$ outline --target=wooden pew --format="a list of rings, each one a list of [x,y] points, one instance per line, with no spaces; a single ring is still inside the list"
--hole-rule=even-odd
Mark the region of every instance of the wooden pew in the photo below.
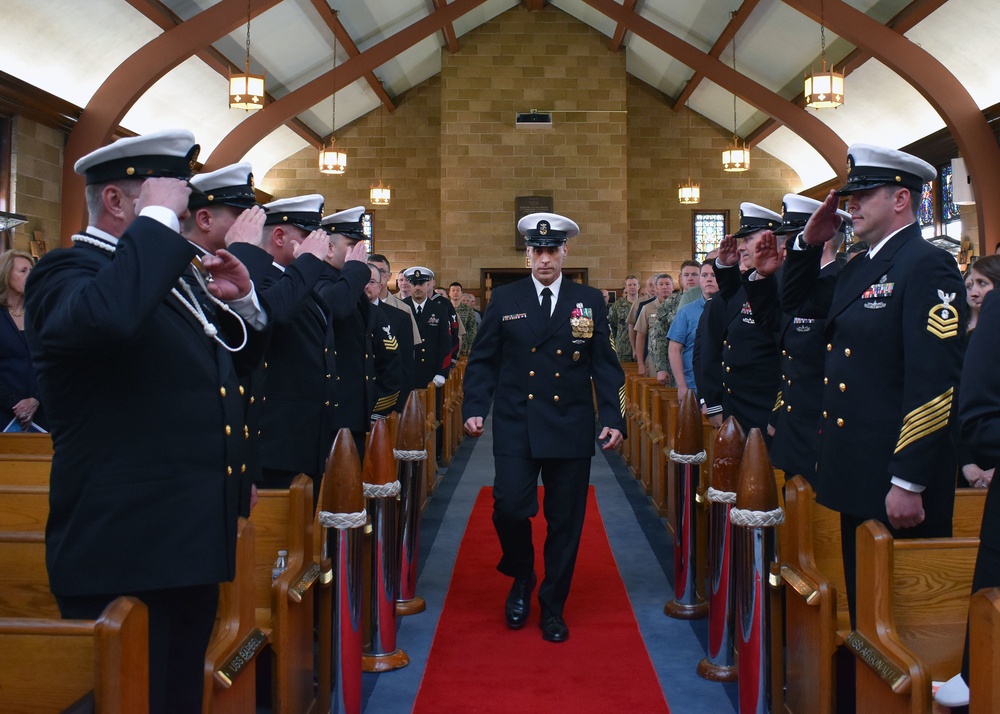
[[[0,485],[0,532],[44,532],[49,510],[49,494],[47,486],[12,486]]]
[[[48,487],[50,478],[52,455],[1,454],[0,459],[0,485],[29,486],[41,486]]]
[[[440,424],[436,416],[436,387],[431,381],[423,391],[426,423],[426,430],[425,447],[427,454],[425,475],[426,479],[424,494],[424,502],[421,507],[426,506],[426,500],[431,496],[437,485],[437,475],[438,469],[437,462],[436,431]]]
[[[454,398],[453,393],[457,380],[453,380],[454,368],[453,368],[441,389],[442,401],[440,418],[442,434],[441,463],[446,466],[450,461],[453,455],[452,444],[454,436],[453,432],[454,424]]]
[[[676,434],[678,408],[676,388],[660,387],[654,394],[654,402],[651,408],[654,420],[654,430],[650,438],[653,452],[650,496],[660,518],[670,518],[669,512],[672,494],[668,485],[671,472],[669,454],[673,446]]]
[[[62,712],[92,691],[96,714],[144,714],[148,713],[148,625],[146,607],[135,598],[118,598],[109,605],[97,621],[16,618],[0,617],[0,710],[8,714],[27,712],[44,714]]]
[[[59,619],[60,615],[55,599],[50,590],[45,560],[44,532],[2,532],[0,536],[0,617],[25,618],[44,618]]]
[[[236,577],[234,581],[220,584],[220,599],[215,628],[206,652],[203,703],[203,714],[239,714],[256,711],[256,656],[267,642],[267,635],[256,626],[256,609],[254,575],[254,524],[242,517],[239,524],[236,561]]]
[[[989,588],[978,592],[972,597],[970,609],[970,714],[994,714],[1000,699],[1000,588]]]
[[[633,476],[636,478],[640,453],[639,448],[640,441],[639,436],[641,418],[639,408],[639,386],[642,379],[637,372],[626,376],[626,420],[629,437],[626,449],[624,453],[625,459]]]
[[[34,433],[0,433],[0,455],[15,454],[28,455],[51,456],[53,452],[52,438],[50,434]]]
[[[842,557],[839,514],[816,503],[814,492],[803,477],[795,476],[786,483],[784,490],[786,521],[779,529],[781,575],[785,588],[785,704],[787,712],[823,714],[836,711],[837,680],[835,654],[851,632],[846,596]],[[959,489],[956,493],[953,532],[954,537],[978,537],[986,491],[980,489]]]
[[[313,558],[312,530],[313,514],[313,481],[301,473],[293,480],[290,489],[258,490],[258,502],[251,512],[250,521],[254,526],[255,545],[254,562],[254,582],[257,626],[267,634],[272,653],[272,711],[276,714],[297,714],[309,711],[314,704],[313,679],[313,611],[314,591],[312,587],[319,575],[319,565]],[[278,550],[288,550],[287,571],[272,581],[272,569]]]
[[[931,680],[947,680],[960,669],[968,614],[972,576],[979,544],[978,538],[894,539],[884,524],[869,520],[858,529],[857,544],[858,569],[857,598],[857,628],[848,638],[847,645],[857,658],[857,700],[868,711],[884,714],[930,712],[932,707]]]

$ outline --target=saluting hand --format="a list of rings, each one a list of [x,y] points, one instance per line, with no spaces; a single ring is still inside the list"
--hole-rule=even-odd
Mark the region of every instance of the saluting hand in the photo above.
[[[755,255],[755,264],[757,273],[762,277],[769,277],[774,274],[781,265],[783,261],[783,252],[780,247],[777,237],[770,231],[764,231],[756,246]]]
[[[803,230],[802,238],[805,243],[811,246],[821,246],[835,235],[840,227],[842,219],[837,213],[839,198],[834,190],[831,190],[821,206],[812,214]]]
[[[296,258],[305,254],[310,254],[319,259],[324,260],[328,252],[329,244],[329,235],[322,229],[317,229],[308,234],[301,242],[294,242],[293,249],[293,254]]]
[[[483,417],[471,417],[465,421],[464,428],[465,432],[470,436],[475,438],[482,436],[484,432],[483,425]]]
[[[739,263],[738,240],[732,235],[726,235],[719,244],[717,261],[720,266],[725,267],[730,267]]]
[[[182,222],[189,216],[188,201],[191,189],[187,183],[180,179],[162,177],[146,178],[142,183],[139,195],[134,204],[135,215],[139,214],[143,208],[150,206],[161,206],[172,210]]]
[[[202,265],[210,274],[212,279],[207,285],[209,292],[218,299],[224,301],[229,301],[244,297],[250,293],[252,287],[252,283],[246,268],[237,258],[227,251],[220,249],[213,255],[202,256]]]
[[[363,262],[367,262],[367,247],[364,241],[362,240],[353,245],[347,252],[346,261],[351,261],[353,260]]]
[[[253,206],[240,214],[227,232],[225,239],[226,247],[235,243],[249,243],[255,245],[260,243],[266,215],[265,211],[259,206]]]

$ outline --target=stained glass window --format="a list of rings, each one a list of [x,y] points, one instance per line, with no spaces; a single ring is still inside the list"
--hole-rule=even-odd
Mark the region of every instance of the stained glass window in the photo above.
[[[953,203],[954,198],[953,189],[953,177],[951,163],[939,167],[939,171],[941,179],[941,202],[942,206],[941,215],[942,223],[946,224],[960,219],[960,207]]]
[[[700,262],[704,262],[707,253],[717,249],[721,241],[726,234],[728,227],[728,211],[693,211],[693,232],[694,258]]]
[[[373,254],[373,239],[372,214],[368,212],[362,214],[362,230],[366,237],[365,242],[368,255]]]
[[[918,215],[920,226],[926,226],[933,225],[934,221],[933,180],[923,185]]]

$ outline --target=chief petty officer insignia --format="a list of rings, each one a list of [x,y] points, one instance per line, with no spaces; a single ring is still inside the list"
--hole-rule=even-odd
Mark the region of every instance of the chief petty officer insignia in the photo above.
[[[582,303],[578,303],[571,314],[570,322],[574,339],[574,343],[582,343],[584,339],[592,338],[594,331],[594,325],[591,308],[585,308]]]
[[[928,318],[927,330],[932,334],[942,339],[946,339],[958,336],[959,316],[958,311],[950,304],[956,297],[955,293],[945,293],[939,289],[937,293],[942,302],[931,309]]]

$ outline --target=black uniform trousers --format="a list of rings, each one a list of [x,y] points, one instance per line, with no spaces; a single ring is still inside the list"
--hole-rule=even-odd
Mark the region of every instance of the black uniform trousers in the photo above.
[[[495,454],[495,469],[493,522],[501,544],[502,556],[497,568],[503,574],[517,578],[529,577],[534,571],[534,554],[531,518],[538,513],[537,482],[540,473],[543,487],[543,506],[547,527],[544,549],[545,576],[537,594],[543,611],[561,616],[570,588],[584,522],[589,484],[591,458],[532,458]]]
[[[205,658],[207,647],[214,627],[219,597],[219,584],[202,585],[122,594],[134,596],[147,606],[149,629],[149,684],[150,714],[200,714],[202,710]],[[106,608],[119,594],[104,595],[55,596],[61,615],[65,619],[97,620]]]

